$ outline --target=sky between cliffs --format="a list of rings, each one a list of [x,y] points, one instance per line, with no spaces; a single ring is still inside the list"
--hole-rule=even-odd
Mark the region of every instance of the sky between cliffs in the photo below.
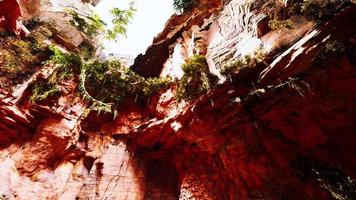
[[[105,50],[103,51],[107,54],[111,53],[128,55],[134,57],[141,53],[144,53],[147,47],[151,44],[153,39],[158,33],[162,31],[165,23],[174,12],[173,9],[173,0],[135,0],[137,11],[133,19],[131,24],[127,27],[127,37],[121,36],[118,38],[117,42],[113,41],[105,41],[104,44]],[[110,24],[111,18],[108,11],[115,7],[123,9],[128,8],[130,0],[102,0],[96,7],[97,12],[102,19],[107,23]]]

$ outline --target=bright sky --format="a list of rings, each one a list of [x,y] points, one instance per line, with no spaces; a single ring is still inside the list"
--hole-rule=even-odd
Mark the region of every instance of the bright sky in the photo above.
[[[134,0],[136,5],[137,11],[131,23],[128,27],[127,37],[120,37],[117,42],[111,41],[105,41],[104,44],[106,54],[112,53],[117,54],[117,53],[122,54],[129,55],[135,57],[140,53],[144,53],[147,47],[151,44],[153,39],[158,33],[162,31],[165,23],[173,13],[173,0]],[[109,12],[112,8],[117,7],[123,9],[128,8],[129,0],[102,0],[96,7],[97,12],[102,19],[110,25],[111,19]]]

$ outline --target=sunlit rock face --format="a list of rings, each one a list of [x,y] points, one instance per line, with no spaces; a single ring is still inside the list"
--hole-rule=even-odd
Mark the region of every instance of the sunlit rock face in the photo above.
[[[143,199],[212,199],[216,200],[235,199],[249,200],[254,199],[296,199],[332,200],[336,194],[346,195],[335,189],[335,179],[356,179],[356,158],[353,150],[355,146],[356,114],[355,94],[356,74],[355,47],[356,43],[355,6],[348,7],[319,27],[302,16],[292,16],[295,28],[291,29],[269,30],[266,26],[266,17],[258,6],[244,4],[240,1],[233,0],[224,2],[216,1],[201,1],[206,6],[191,12],[195,17],[187,15],[173,16],[147,53],[136,60],[137,70],[147,76],[163,74],[177,78],[183,76],[180,66],[186,58],[195,53],[206,54],[211,70],[217,72],[223,62],[249,54],[261,45],[271,54],[264,62],[239,71],[229,80],[191,102],[177,102],[175,97],[177,85],[151,97],[149,103],[142,105],[135,104],[134,100],[123,107],[116,118],[109,114],[87,113],[89,103],[77,94],[78,80],[75,76],[59,86],[64,90],[59,96],[34,104],[29,102],[31,84],[38,78],[47,79],[53,72],[53,66],[42,68],[14,89],[0,88],[0,194],[6,199],[34,200],[53,199],[69,200],[74,199]],[[329,39],[344,41],[351,49],[322,57],[325,48],[330,47]],[[59,17],[49,12],[42,12],[44,18]],[[37,12],[34,6],[32,12],[29,7],[26,16]],[[78,1],[74,5],[84,5]],[[158,60],[158,65],[150,65]]]
[[[233,0],[226,3],[219,13],[204,18],[204,23],[192,26],[189,30],[184,31],[175,44],[173,51],[169,58],[164,65],[161,76],[166,76],[168,71],[172,73],[173,77],[181,78],[181,64],[187,58],[195,54],[199,54],[206,55],[210,68],[211,72],[217,74],[222,65],[228,61],[243,57],[254,53],[258,49],[262,49],[267,52],[271,52],[276,49],[290,44],[296,40],[302,37],[305,33],[313,28],[314,24],[301,16],[295,16],[291,18],[295,28],[290,30],[286,29],[274,31],[263,30],[262,26],[266,26],[269,17],[264,13],[264,9],[259,1],[249,1]]]
[[[20,1],[19,1],[21,8],[23,16],[26,19],[31,18],[31,17],[40,13],[41,6],[46,5],[44,4],[48,3],[40,0],[34,0],[30,2],[24,1],[26,0],[22,0]]]
[[[189,30],[193,27],[198,27],[204,23],[214,12],[218,12],[222,7],[223,2],[219,0],[214,0],[212,1],[203,1],[199,2],[198,8],[195,8],[188,13],[180,15],[175,14],[168,20],[164,29],[153,41],[153,44],[149,47],[144,55],[137,56],[133,65],[131,68],[140,74],[145,77],[152,77],[161,75],[163,64],[169,68],[171,64],[172,65],[177,66],[179,62],[182,52],[175,53],[177,57],[169,60],[170,63],[166,63],[168,58],[172,58],[172,51],[182,51],[180,50],[175,50],[175,42],[180,43],[183,47],[183,57],[189,56],[189,47],[194,47],[193,45],[194,43],[182,41],[183,34],[185,35],[184,39],[189,36]],[[179,76],[179,70],[173,69],[175,70],[166,69],[165,72],[170,71]],[[194,53],[191,48],[190,54]],[[150,66],[149,68],[146,66]]]
[[[22,9],[23,17],[28,20],[32,18],[37,18],[41,21],[50,23],[57,31],[55,35],[57,42],[61,44],[68,49],[73,50],[88,40],[89,38],[79,31],[74,27],[70,25],[69,20],[71,20],[71,16],[67,12],[68,9],[75,9],[78,13],[82,14],[89,15],[93,12],[93,7],[96,1],[92,2],[84,2],[77,0],[39,0],[29,1],[25,0],[21,0],[20,5]]]

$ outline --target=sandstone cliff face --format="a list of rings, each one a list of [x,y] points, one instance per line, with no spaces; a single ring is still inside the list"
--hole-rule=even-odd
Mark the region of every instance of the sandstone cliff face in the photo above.
[[[39,18],[37,19],[41,21],[50,23],[55,28],[56,32],[56,41],[70,50],[74,50],[89,39],[86,35],[77,30],[75,27],[71,26],[69,22],[70,16],[65,10],[74,9],[80,13],[85,14],[89,14],[93,12],[93,7],[91,3],[95,4],[95,2],[89,1],[69,0],[65,1],[61,0],[37,0],[31,1],[23,0],[19,1],[22,11],[22,15],[24,19]]]
[[[302,16],[291,16],[295,28],[271,30],[267,27],[268,17],[263,9],[263,0],[248,4],[243,1],[202,1],[202,9],[192,10],[189,15],[173,16],[162,33],[156,39],[145,55],[138,57],[133,68],[145,76],[153,76],[161,74],[180,77],[179,61],[197,52],[206,55],[211,71],[218,74],[223,62],[252,53],[262,45],[267,55],[263,61],[237,71],[227,80],[194,101],[177,103],[175,97],[176,85],[151,98],[147,106],[132,104],[126,106],[114,120],[111,115],[92,113],[85,117],[88,102],[75,94],[78,86],[77,76],[60,85],[63,90],[60,96],[34,104],[29,103],[30,84],[35,80],[47,78],[54,71],[49,67],[40,68],[28,79],[10,88],[0,88],[0,194],[6,199],[117,199],[280,199],[355,199],[355,194],[356,160],[354,149],[356,142],[356,93],[355,48],[356,42],[355,5],[349,5],[322,25],[318,25]],[[344,45],[335,51],[335,41]]]

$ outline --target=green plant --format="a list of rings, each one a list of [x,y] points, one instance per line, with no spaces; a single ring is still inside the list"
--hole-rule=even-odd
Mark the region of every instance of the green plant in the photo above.
[[[325,60],[334,56],[349,52],[352,52],[352,47],[342,40],[337,40],[329,39],[329,40],[325,42],[325,45],[321,50],[314,62],[317,63],[322,64],[324,60]]]
[[[99,111],[112,112],[115,114],[117,109],[127,99],[143,100],[148,98],[151,95],[166,87],[170,83],[170,79],[162,78],[153,78],[145,79],[134,72],[132,70],[121,65],[119,61],[115,60],[99,61],[95,60],[84,64],[82,70],[80,77],[80,91],[84,97],[92,102],[91,109]]]
[[[57,65],[54,71],[48,79],[49,80],[41,80],[36,82],[32,90],[32,95],[30,99],[30,103],[35,103],[42,100],[46,99],[48,97],[56,95],[59,91],[58,86],[59,82],[64,80],[70,77],[72,77],[76,74],[78,74],[81,68],[82,64],[81,58],[77,55],[72,53],[66,53],[61,51],[60,49],[53,45],[48,47],[52,54],[47,61],[43,62],[43,64],[53,64]]]
[[[91,37],[97,36],[99,34],[104,31],[105,31],[105,27],[106,25],[104,21],[96,14],[86,15],[80,14],[74,10],[67,10],[68,14],[71,15],[72,19],[69,22],[74,26],[80,31]]]
[[[49,48],[53,53],[50,57],[50,58],[47,62],[48,64],[48,62],[60,65],[66,67],[80,67],[82,64],[81,58],[77,55],[73,53],[66,53],[62,52],[59,48],[53,45],[52,44]]]
[[[171,82],[170,79],[164,78],[153,78],[145,79],[134,72],[130,69],[123,66],[121,64],[118,60],[106,60],[102,61],[95,59],[83,63],[82,58],[76,54],[63,52],[55,46],[50,46],[49,48],[52,54],[45,64],[55,64],[56,66],[54,71],[47,81],[39,81],[34,87],[31,102],[35,103],[36,101],[43,100],[50,96],[52,96],[58,92],[58,85],[62,81],[70,77],[79,76],[79,89],[82,96],[91,102],[91,109],[100,112],[102,111],[117,114],[117,108],[128,98],[135,98],[136,101],[146,99],[153,94],[166,87]]]
[[[107,28],[107,24],[96,14],[87,15],[83,14],[80,14],[74,10],[67,10],[68,14],[73,18],[69,22],[74,26],[80,31],[91,37],[94,37],[104,32],[105,37],[110,40],[116,40],[119,35],[126,35],[127,29],[127,25],[130,23],[136,11],[135,5],[132,1],[129,8],[125,9],[113,8],[110,12],[111,16],[113,17],[112,22],[113,27],[110,29]]]
[[[150,78],[146,79],[144,85],[143,90],[142,90],[145,96],[150,96],[155,93],[167,87],[172,81],[170,78],[158,77],[160,78],[154,77],[156,78]]]
[[[43,25],[43,26],[35,28],[28,37],[22,39],[11,37],[0,37],[0,75],[4,75],[3,77],[10,79],[5,85],[12,85],[13,83],[20,82],[24,79],[28,77],[35,72],[37,68],[41,66],[41,62],[48,59],[49,50],[45,40],[49,39],[51,36],[49,29],[47,25]]]
[[[268,22],[268,26],[272,29],[275,30],[283,28],[293,29],[294,27],[293,22],[290,20],[283,20],[273,19]]]
[[[46,24],[45,24],[33,31],[28,35],[26,39],[31,45],[31,49],[32,53],[36,54],[48,54],[48,44],[44,41],[51,39],[52,35],[51,29],[53,28],[50,25]],[[47,55],[42,57],[46,57],[47,59]]]
[[[82,70],[86,71],[85,72],[85,80],[84,84],[85,86],[85,90],[94,98],[106,103],[120,103],[123,97],[125,97],[128,92],[122,89],[127,86],[126,84],[127,79],[130,78],[134,79],[139,77],[129,77],[122,74],[123,67],[121,66],[120,62],[114,61],[105,61],[103,62],[95,60],[97,61],[92,61],[84,65]]]
[[[244,58],[239,58],[231,60],[222,65],[220,72],[223,76],[231,78],[231,75],[235,73],[241,69],[241,68],[251,66],[258,63],[265,63],[265,55],[266,53],[263,47],[258,47],[253,53],[245,55]]]
[[[301,5],[301,12],[309,18],[315,21],[319,24],[320,24],[336,14],[337,13],[348,3],[352,2],[352,0],[304,0]]]
[[[17,56],[21,57],[21,62],[23,62],[25,64],[29,64],[33,61],[35,60],[35,56],[36,55],[32,54],[31,44],[29,42],[21,40],[14,40],[10,46],[10,48]]]
[[[186,60],[185,64],[182,65],[182,69],[184,73],[183,78],[178,82],[177,97],[178,102],[183,99],[190,101],[194,99],[201,94],[206,93],[210,89],[217,84],[218,78],[214,75],[210,73],[207,62],[205,57],[200,55],[194,55],[194,56]]]
[[[192,7],[195,3],[195,1],[193,0],[174,0],[173,2],[173,6],[176,11],[182,13],[192,8]]]
[[[32,94],[30,98],[30,102],[33,103],[35,103],[39,101],[44,100],[51,96],[57,95],[59,91],[56,85],[45,80],[41,80],[43,81],[37,81],[33,87],[32,90]]]
[[[226,63],[221,67],[221,71],[220,71],[223,76],[228,77],[235,72],[241,68],[246,66],[248,65],[248,61],[247,63],[246,59],[236,59],[234,60]]]
[[[50,57],[50,59],[46,62],[48,63],[52,63],[57,64],[64,67],[80,67],[82,64],[81,58],[76,54],[72,53],[67,53],[63,52],[57,47],[53,45],[52,44],[49,48],[52,52],[53,53]]]
[[[130,22],[132,19],[134,15],[137,10],[135,7],[134,2],[131,2],[129,8],[125,10],[117,8],[113,8],[110,12],[113,17],[112,21],[113,27],[112,29],[107,30],[106,37],[107,39],[111,40],[115,40],[118,36],[119,35],[126,35],[127,31],[127,26]]]
[[[55,64],[58,66],[55,70],[53,74],[51,76],[50,81],[54,83],[58,82],[60,80],[64,80],[76,74],[79,74],[82,65],[82,61],[80,57],[76,54],[72,53],[67,53],[63,52],[55,46],[54,47],[53,45],[48,48],[52,51],[53,54],[49,57],[51,58],[45,62],[45,64],[49,64],[50,63]]]

